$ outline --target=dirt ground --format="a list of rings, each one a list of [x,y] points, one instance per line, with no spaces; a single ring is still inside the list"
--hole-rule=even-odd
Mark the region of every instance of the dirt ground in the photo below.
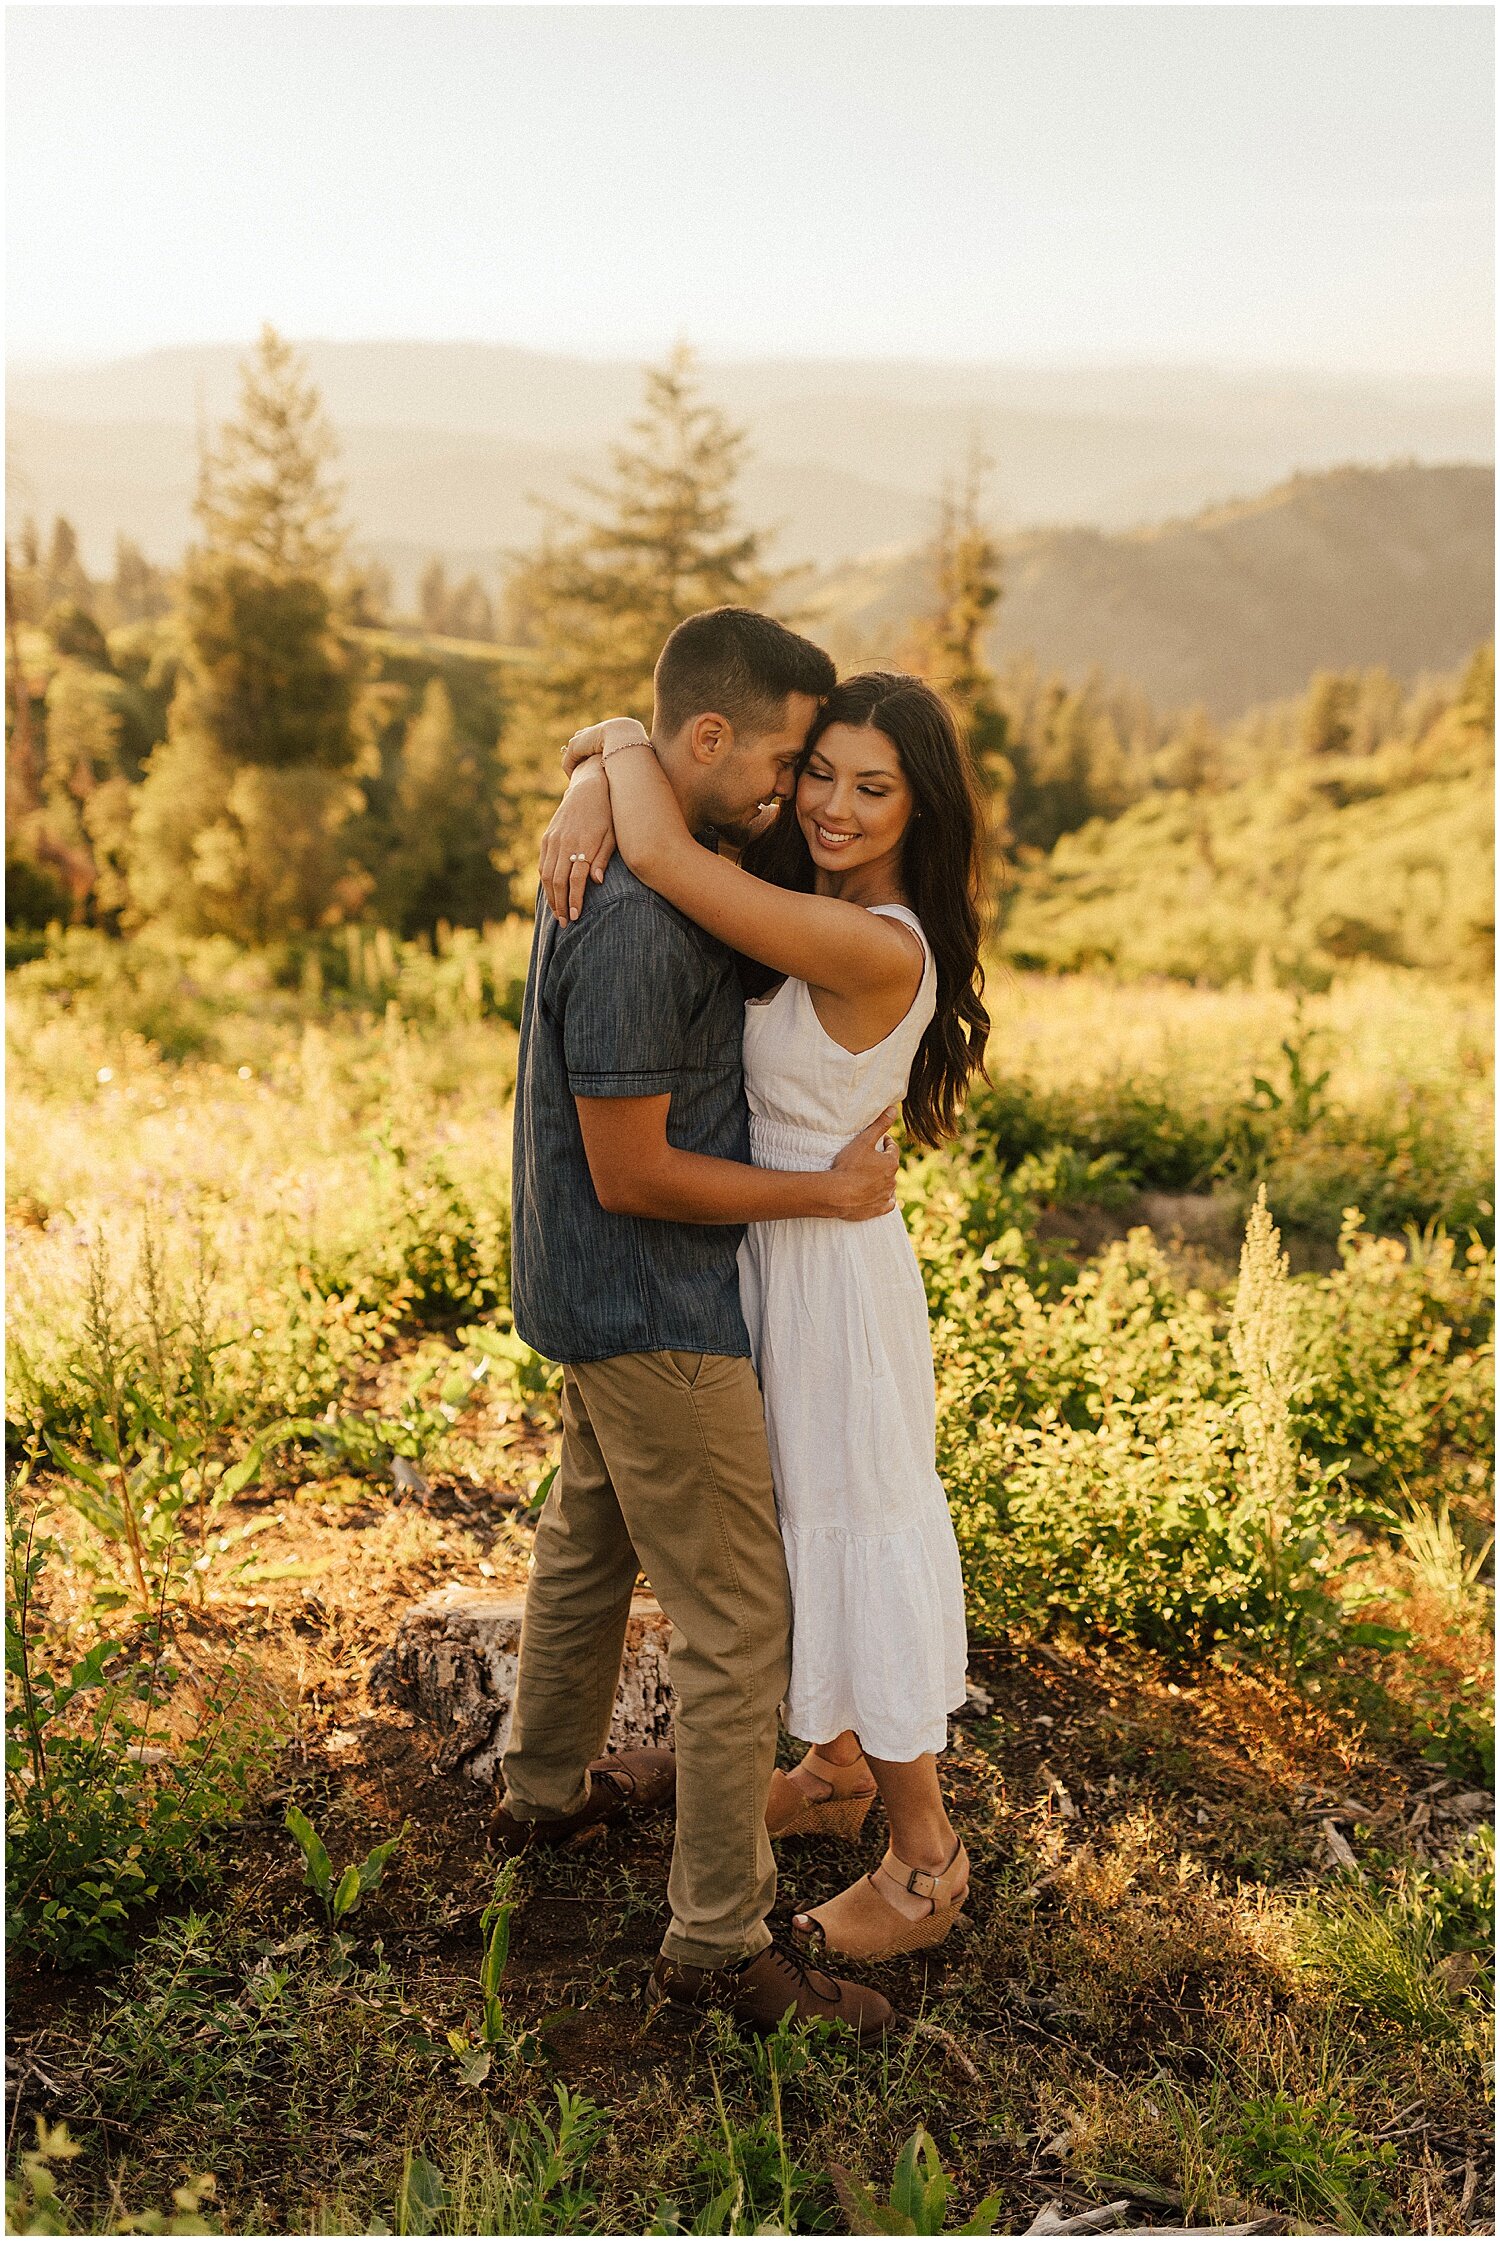
[[[976,2127],[976,2170],[1016,2208],[1102,2200],[1097,2185],[1043,2154],[1040,2136],[992,2113],[991,2095],[1033,2090],[1042,2114],[1079,2075],[1106,2097],[1168,2064],[1189,2081],[1212,2066],[1225,2004],[1265,1971],[1228,1896],[1247,1884],[1296,1890],[1336,1868],[1329,1832],[1362,1850],[1442,1848],[1491,1801],[1380,1743],[1358,1719],[1268,1675],[1204,1666],[1176,1671],[1153,1656],[1020,1642],[974,1644],[970,1710],[955,1726],[945,1777],[976,1868],[969,1923],[941,1949],[869,1973],[931,2039],[923,2080],[928,2123]],[[484,1832],[491,1796],[463,1774],[434,1774],[435,1738],[370,1692],[370,1670],[409,1604],[444,1583],[521,1588],[532,1534],[517,1506],[547,1459],[548,1435],[529,1428],[512,1445],[503,1487],[448,1477],[402,1491],[343,1476],[266,1482],[219,1520],[230,1541],[247,1526],[261,1572],[299,1571],[217,1591],[180,1626],[179,1653],[206,1669],[229,1651],[249,1662],[285,1729],[266,1788],[227,1839],[227,1875],[212,1908],[277,1951],[312,1919],[300,1857],[281,1824],[289,1800],[307,1810],[339,1860],[407,1828],[384,1881],[351,1924],[363,1953],[381,1947],[411,2013],[437,2040],[474,2010],[481,1912],[494,1880]],[[543,2026],[549,2076],[613,2105],[687,2061],[677,2024],[649,2014],[641,1996],[660,1933],[672,1825],[660,1815],[527,1860],[505,1983],[506,2011],[520,2027]],[[109,1984],[17,1966],[9,1982],[10,2142],[33,2111],[89,2129],[98,2108],[83,2053]],[[878,1813],[857,1850],[818,1841],[782,1847],[779,1922],[842,1886],[876,1855]],[[1489,2170],[1489,2142],[1472,2122],[1435,2103],[1423,2149],[1458,2194],[1466,2170]],[[262,2201],[291,2183],[246,2150],[239,2187]],[[1468,2230],[1482,2231],[1487,2193],[1471,2185]],[[1197,1911],[1185,1933],[1174,1890]]]

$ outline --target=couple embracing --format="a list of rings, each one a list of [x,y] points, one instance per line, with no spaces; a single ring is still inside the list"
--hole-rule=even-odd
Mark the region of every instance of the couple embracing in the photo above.
[[[951,1132],[988,1034],[979,960],[979,811],[967,755],[943,701],[919,680],[884,672],[838,679],[824,652],[766,616],[729,607],[688,618],[669,637],[655,669],[653,728],[611,719],[569,743],[570,787],[542,845],[542,888],[524,1006],[515,1112],[513,1306],[517,1332],[564,1368],[562,1462],[538,1523],[495,1837],[502,1850],[554,1843],[676,1795],[669,1926],[652,1980],[653,1996],[690,2011],[723,2006],[751,2028],[820,2015],[877,2033],[893,2012],[880,1993],[815,1964],[863,1964],[940,1942],[965,1902],[969,1861],[944,1807],[936,1763],[964,1691],[965,1633],[960,1561],[934,1458],[933,1371],[923,1285],[894,1197],[896,1109],[913,1141],[934,1145]],[[676,1751],[603,1755],[637,1571],[643,1571],[670,1623]],[[874,1871],[773,1938],[774,1837],[857,1833],[878,1792],[889,1820],[890,1845]],[[775,1769],[778,1722],[811,1747],[791,1772]]]

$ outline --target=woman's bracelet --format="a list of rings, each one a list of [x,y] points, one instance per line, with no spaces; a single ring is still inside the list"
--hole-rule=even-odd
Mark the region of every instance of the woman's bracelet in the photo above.
[[[600,760],[607,760],[610,756],[625,750],[642,746],[651,747],[650,736],[643,734],[635,738],[621,739],[606,743],[601,749]]]

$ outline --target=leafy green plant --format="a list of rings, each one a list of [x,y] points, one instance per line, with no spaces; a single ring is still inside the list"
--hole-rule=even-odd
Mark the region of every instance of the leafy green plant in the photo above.
[[[1244,2190],[1270,2200],[1301,2218],[1322,2222],[1332,2219],[1341,2233],[1371,2231],[1369,2222],[1389,2215],[1385,2182],[1397,2157],[1393,2143],[1376,2141],[1358,2129],[1347,2110],[1323,2096],[1277,2092],[1240,2098],[1222,2112],[1221,2150]]]
[[[376,1188],[392,1202],[388,1249],[395,1262],[396,1286],[408,1319],[428,1327],[451,1328],[465,1316],[492,1312],[504,1304],[508,1288],[509,1223],[504,1208],[482,1209],[472,1203],[441,1156],[432,1152],[416,1160],[393,1126],[378,1131]]]
[[[192,1435],[180,1436],[149,1400],[127,1387],[111,1416],[94,1422],[92,1458],[54,1438],[48,1444],[70,1504],[92,1528],[102,1548],[85,1546],[76,1559],[100,1580],[93,1597],[95,1610],[117,1609],[134,1602],[143,1610],[184,1592],[201,1601],[207,1574],[220,1565],[235,1543],[212,1532],[223,1509],[259,1476],[269,1450],[288,1439],[311,1434],[317,1428],[310,1420],[287,1420],[267,1428],[229,1469],[204,1468],[201,1445]],[[191,1536],[183,1529],[189,1518],[197,1529]],[[255,1561],[245,1556],[239,1569]]]
[[[507,2020],[500,1992],[509,1952],[511,1919],[518,1902],[514,1890],[519,1865],[515,1860],[503,1861],[496,1873],[492,1896],[481,1917],[480,1929],[483,1946],[480,1972],[481,2010],[476,2033],[463,2027],[449,2031],[448,2042],[458,2060],[461,2080],[470,2087],[484,2082],[498,2059],[506,2056],[520,2063],[540,2058],[540,2043],[531,2032],[515,2033]]]
[[[1047,1297],[1017,1268],[993,1267],[962,1243],[962,1218],[915,1204],[908,1209],[933,1312],[938,1379],[938,1457],[964,1557],[971,1617],[994,1628],[1067,1622],[1133,1637],[1180,1655],[1226,1641],[1307,1650],[1361,1624],[1332,1577],[1358,1553],[1339,1537],[1354,1508],[1338,1470],[1306,1456],[1282,1386],[1301,1383],[1297,1305],[1267,1217],[1250,1240],[1235,1342],[1229,1344],[1208,1300],[1182,1290],[1150,1236],[1137,1231]],[[924,1232],[943,1239],[943,1252],[929,1255]]]
[[[1455,1685],[1449,1680],[1439,1687],[1423,1684],[1416,1692],[1413,1735],[1427,1762],[1460,1780],[1493,1787],[1496,1767],[1495,1705],[1491,1688],[1467,1675]]]
[[[1286,1062],[1284,1081],[1279,1087],[1262,1074],[1253,1077],[1253,1096],[1249,1103],[1251,1112],[1275,1115],[1280,1126],[1299,1136],[1308,1132],[1323,1118],[1327,1102],[1325,1094],[1333,1069],[1326,1067],[1314,1075],[1308,1057],[1313,1044],[1321,1038],[1321,1031],[1305,1024],[1301,999],[1296,1004],[1293,1029],[1278,1047]]]
[[[207,1839],[237,1814],[264,1755],[266,1736],[244,1717],[239,1679],[231,1669],[197,1698],[191,1732],[171,1735],[163,1710],[181,1676],[164,1652],[160,1620],[149,1629],[147,1653],[129,1653],[118,1640],[97,1641],[65,1674],[49,1671],[39,1652],[35,1607],[39,1578],[59,1544],[38,1530],[39,1509],[12,1517],[8,1542],[6,1780],[8,1808],[7,1935],[13,1949],[39,1952],[61,1966],[98,1964],[124,1951],[132,1909],[166,1892],[208,1887],[223,1866]]]
[[[1243,1528],[1259,1553],[1259,1570],[1274,1608],[1274,1630],[1289,1657],[1310,1637],[1336,1632],[1341,1612],[1327,1585],[1328,1543],[1309,1518],[1306,1491],[1309,1474],[1292,1413],[1293,1399],[1303,1375],[1288,1267],[1261,1185],[1247,1224],[1228,1343],[1239,1381],[1238,1432],[1245,1492],[1240,1505]]]
[[[870,2235],[993,2234],[1002,2203],[999,2194],[987,2197],[964,2224],[951,2226],[944,2222],[953,2181],[943,2168],[935,2142],[926,2128],[918,2128],[900,2151],[886,2199],[878,2199],[871,2188],[839,2168],[831,2173],[852,2233]]]
[[[1327,1276],[1298,1283],[1296,1307],[1304,1375],[1291,1404],[1300,1440],[1315,1460],[1339,1464],[1361,1499],[1384,1507],[1379,1522],[1395,1537],[1414,1506],[1414,1487],[1434,1488],[1434,1510],[1443,1505],[1445,1483],[1461,1487],[1471,1464],[1488,1462],[1493,1446],[1493,1257],[1483,1246],[1435,1233],[1400,1241],[1368,1235],[1360,1211],[1349,1208],[1340,1227],[1338,1264]]]
[[[303,1853],[306,1885],[324,1905],[329,1926],[335,1929],[381,1881],[387,1863],[406,1835],[406,1825],[393,1837],[374,1847],[362,1863],[349,1865],[335,1878],[327,1849],[308,1817],[294,1804],[288,1804],[284,1825]]]

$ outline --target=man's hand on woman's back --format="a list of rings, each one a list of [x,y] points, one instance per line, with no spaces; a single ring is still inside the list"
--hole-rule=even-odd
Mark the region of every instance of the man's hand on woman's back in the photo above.
[[[841,1220],[860,1221],[880,1217],[895,1208],[894,1185],[900,1155],[888,1131],[898,1114],[893,1106],[843,1148],[828,1176],[837,1196],[836,1214]]]

